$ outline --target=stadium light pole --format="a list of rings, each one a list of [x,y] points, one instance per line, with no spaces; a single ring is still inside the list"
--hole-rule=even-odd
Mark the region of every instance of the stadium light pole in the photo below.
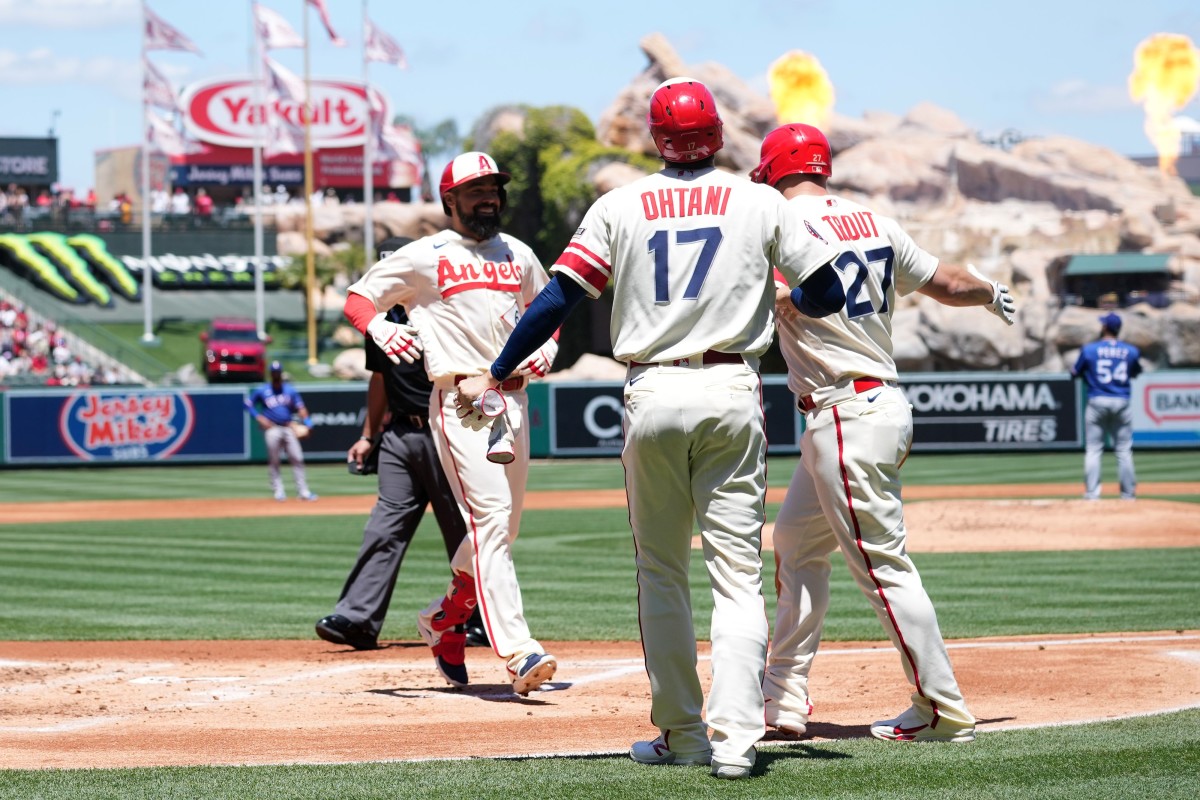
[[[314,231],[313,226],[312,194],[313,190],[313,160],[311,126],[314,106],[311,97],[310,55],[309,2],[303,2],[304,44],[304,72],[305,94],[303,107],[305,140],[304,155],[304,183],[306,218],[306,277],[305,288],[307,299],[308,366],[313,366],[318,364],[315,310],[315,268],[313,246]]]
[[[157,345],[159,341],[153,332],[152,297],[151,238],[150,170],[148,121],[149,105],[147,82],[143,73],[142,88],[142,146],[141,150],[142,192],[142,256],[143,276],[142,299],[144,311],[144,330],[141,340],[144,345]],[[142,11],[142,30],[141,43],[142,69],[144,74],[146,67],[146,7],[144,1],[141,5]]]

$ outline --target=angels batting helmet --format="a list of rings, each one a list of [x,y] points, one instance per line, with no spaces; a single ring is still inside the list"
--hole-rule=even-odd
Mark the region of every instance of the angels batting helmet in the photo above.
[[[471,150],[456,157],[444,168],[439,187],[444,212],[449,216],[450,211],[445,199],[447,192],[468,182],[492,175],[497,176],[500,188],[507,183],[512,178],[509,174],[501,171],[492,157],[485,153]],[[506,198],[505,193],[501,188],[500,196],[501,210],[503,210]]]
[[[787,174],[812,174],[828,176],[832,174],[830,145],[824,134],[817,127],[796,123],[781,126],[772,131],[764,138],[760,152],[761,162],[751,173],[751,180],[773,186]]]
[[[701,160],[714,154],[723,147],[723,124],[718,112],[715,100],[705,85],[691,78],[675,78],[660,84],[651,96],[647,121],[652,138],[663,159],[668,162],[683,163]]]

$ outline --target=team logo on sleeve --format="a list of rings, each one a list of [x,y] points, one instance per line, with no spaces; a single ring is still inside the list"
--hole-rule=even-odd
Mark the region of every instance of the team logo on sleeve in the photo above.
[[[808,231],[811,235],[819,240],[823,243],[828,244],[828,242],[806,219],[805,224]]]
[[[577,229],[572,238],[578,238],[582,236],[585,231],[585,227],[582,226]]]

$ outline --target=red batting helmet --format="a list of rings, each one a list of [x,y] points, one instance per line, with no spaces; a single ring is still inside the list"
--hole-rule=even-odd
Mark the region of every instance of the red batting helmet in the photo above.
[[[758,167],[753,170],[750,177],[753,181],[774,186],[784,176],[792,174],[814,174],[828,176],[832,175],[830,146],[826,137],[817,127],[796,123],[781,126],[770,132],[762,142],[760,153],[761,159]]]
[[[493,158],[484,152],[470,151],[456,157],[444,168],[439,187],[444,212],[450,216],[450,211],[445,199],[447,192],[468,182],[491,175],[498,176],[498,183],[501,187],[509,181],[511,177],[508,173],[501,172]],[[501,207],[503,208],[505,198],[502,190],[501,195]]]
[[[668,162],[683,163],[704,159],[714,154],[723,147],[722,122],[713,96],[704,84],[689,78],[675,78],[660,84],[651,96],[647,120],[651,136],[663,159]]]

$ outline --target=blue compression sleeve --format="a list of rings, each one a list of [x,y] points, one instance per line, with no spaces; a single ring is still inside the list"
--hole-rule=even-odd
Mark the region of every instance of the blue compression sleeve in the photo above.
[[[790,297],[793,304],[801,313],[813,318],[820,318],[837,312],[844,308],[846,299],[839,275],[832,264],[826,264],[790,292]]]
[[[511,334],[500,354],[492,364],[490,372],[497,380],[502,380],[509,376],[523,361],[552,336],[563,323],[571,311],[586,295],[585,289],[573,280],[555,274],[548,285],[534,299]]]

